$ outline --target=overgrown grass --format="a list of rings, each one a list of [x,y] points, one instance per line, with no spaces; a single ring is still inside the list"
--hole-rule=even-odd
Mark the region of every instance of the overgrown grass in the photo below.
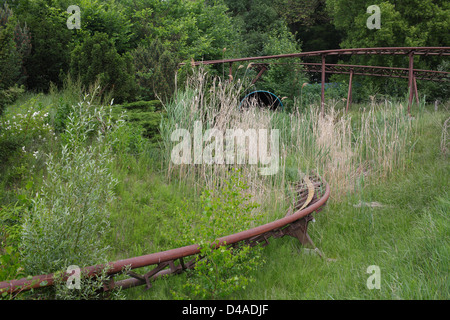
[[[107,255],[109,260],[123,259],[173,248],[178,245],[181,210],[202,213],[199,195],[204,191],[219,192],[230,179],[233,168],[241,168],[240,181],[248,185],[252,199],[260,205],[251,213],[263,215],[262,224],[282,216],[288,208],[292,182],[296,182],[302,174],[314,169],[331,184],[332,196],[325,210],[316,215],[316,222],[310,224],[310,235],[329,260],[324,260],[301,247],[296,239],[288,238],[274,240],[262,251],[266,264],[250,274],[256,280],[229,297],[240,299],[448,299],[449,233],[448,160],[442,151],[443,123],[449,117],[448,110],[433,112],[422,103],[410,119],[401,103],[376,103],[366,108],[354,108],[348,115],[330,105],[322,116],[317,105],[304,110],[296,109],[291,113],[273,112],[256,108],[238,111],[238,94],[243,88],[239,82],[207,83],[200,77],[187,90],[179,93],[173,102],[165,105],[166,116],[161,124],[161,148],[140,136],[141,130],[132,126],[122,126],[117,130],[112,148],[116,160],[109,166],[112,175],[118,182],[114,188],[115,200],[107,206],[110,225],[106,239],[111,248]],[[206,128],[280,129],[280,170],[275,176],[259,176],[258,166],[245,165],[235,166],[195,165],[175,166],[170,160],[170,152],[173,146],[170,136],[175,127],[192,130],[195,121],[201,119]],[[73,89],[35,97],[34,104],[27,96],[7,110],[4,119],[8,119],[29,109],[50,115],[48,121],[58,134],[66,129],[64,123],[66,107],[76,103],[80,98],[77,85],[70,84]],[[0,198],[3,208],[12,208],[16,195],[32,196],[42,187],[46,174],[43,158],[37,159],[32,154],[23,167],[29,174],[21,174]],[[139,287],[124,291],[129,299],[172,299],[174,290],[181,292],[188,275],[182,275],[159,280],[148,292]],[[366,268],[375,264],[381,268],[381,290],[368,290]],[[25,147],[34,146],[38,152],[57,152],[60,148],[36,141],[34,135]],[[15,169],[13,162],[23,156],[19,150],[8,162],[9,170]],[[99,105],[109,105],[109,101],[95,101]],[[1,240],[9,238],[2,230]],[[19,264],[9,271],[13,275]],[[29,170],[39,164],[38,170]]]
[[[290,114],[266,114],[258,109],[246,115],[233,115],[232,100],[219,99],[230,113],[214,113],[214,109],[203,109],[199,101],[215,101],[210,97],[200,98],[198,90],[181,96],[173,111],[177,125],[191,128],[196,117],[211,120],[210,125],[221,123],[232,126],[245,123],[244,128],[265,124],[283,130],[281,137],[286,158],[278,178],[264,181],[256,175],[248,174],[251,169],[244,168],[245,175],[254,188],[254,194],[262,203],[261,209],[271,220],[285,213],[286,204],[279,195],[286,195],[284,185],[299,178],[298,170],[316,169],[331,183],[333,195],[326,209],[316,216],[317,222],[311,224],[310,233],[316,244],[330,260],[324,260],[302,248],[296,239],[285,238],[275,241],[264,250],[264,259],[268,262],[254,274],[256,281],[232,297],[240,299],[447,299],[449,295],[448,280],[449,251],[448,234],[448,193],[449,169],[447,160],[440,150],[443,123],[449,112],[429,112],[422,103],[411,119],[401,104],[375,104],[367,109],[354,110],[348,116],[330,108],[322,118],[314,105],[309,111]],[[170,185],[191,186],[197,191],[206,185],[214,187],[220,186],[220,181],[226,181],[228,172],[219,167],[201,166],[180,168],[168,163],[169,171],[163,171],[170,179]],[[134,299],[171,299],[170,291],[181,289],[186,280],[186,274],[160,281],[151,291],[143,291],[138,288],[127,291],[128,297]],[[369,290],[366,284],[369,275],[366,271],[372,264],[381,268],[381,290]],[[247,115],[258,120],[251,123]],[[171,109],[167,118],[171,120]],[[191,111],[183,117],[185,110]]]
[[[177,209],[183,205],[184,201],[194,201],[196,193],[193,189],[183,186],[166,183],[163,174],[155,173],[154,169],[144,162],[134,159],[129,159],[128,163],[115,168],[115,175],[119,182],[115,190],[117,201],[111,208],[111,213],[110,217],[113,222],[113,228],[110,235],[110,242],[112,246],[112,258],[127,258],[174,248],[175,236],[173,232],[177,223]]]
[[[308,250],[301,247],[297,239],[287,237],[271,241],[270,245],[264,248],[263,257],[266,263],[251,275],[256,279],[246,289],[231,296],[232,299],[418,299],[448,299],[450,295],[448,279],[449,253],[449,208],[448,183],[450,176],[448,160],[439,150],[442,123],[449,114],[445,112],[432,113],[425,110],[411,122],[411,126],[415,130],[417,139],[412,156],[407,166],[393,171],[389,175],[370,180],[360,180],[354,187],[354,191],[337,199],[332,199],[323,211],[315,215],[316,223],[310,223],[310,236],[326,256],[325,260]],[[125,291],[129,299],[171,299],[171,291],[181,290],[187,275],[182,275],[159,280],[151,290],[145,291],[140,287]],[[367,268],[372,265],[380,266],[381,274],[381,289],[368,289],[367,280],[371,274],[367,273]]]
[[[301,109],[295,106],[292,112],[273,112],[254,106],[243,110],[239,109],[239,96],[245,89],[240,81],[226,82],[209,78],[206,74],[201,72],[188,82],[186,89],[175,96],[174,100],[166,105],[167,117],[161,122],[162,153],[168,179],[180,181],[188,185],[201,186],[211,189],[220,189],[230,176],[232,168],[239,168],[255,199],[260,203],[262,208],[285,202],[291,195],[291,185],[312,169],[324,177],[333,190],[333,198],[337,200],[355,191],[357,185],[365,181],[375,181],[386,178],[396,170],[404,170],[409,164],[416,139],[411,120],[402,104],[391,104],[387,103],[373,104],[363,111],[347,114],[335,109],[332,104],[327,106],[325,114],[321,114],[319,105],[312,105],[307,109]],[[259,173],[260,165],[249,165],[250,142],[246,142],[244,153],[246,154],[245,164],[217,164],[203,163],[177,165],[172,162],[171,153],[179,142],[171,140],[171,134],[177,129],[186,129],[193,137],[199,120],[201,124],[202,135],[207,130],[216,130],[223,133],[231,129],[239,129],[243,131],[264,129],[270,132],[279,130],[279,170],[275,175],[264,176]],[[214,140],[204,137],[204,146]]]
[[[317,256],[306,255],[295,239],[284,239],[272,244],[266,251],[268,264],[258,273],[256,283],[245,293],[237,298],[256,299],[449,299],[448,267],[450,262],[449,249],[449,199],[448,195],[449,167],[448,161],[439,152],[440,124],[445,114],[425,114],[416,126],[421,128],[417,149],[410,168],[393,174],[388,179],[360,187],[357,193],[349,196],[338,202],[330,202],[326,209],[316,216],[316,223],[311,225],[310,234],[318,246],[327,256],[336,260],[328,263]],[[369,276],[366,271],[370,265],[378,265],[381,271],[381,290],[369,290],[365,284]],[[378,202],[382,206],[374,206],[373,202]],[[363,201],[366,205],[358,206]]]

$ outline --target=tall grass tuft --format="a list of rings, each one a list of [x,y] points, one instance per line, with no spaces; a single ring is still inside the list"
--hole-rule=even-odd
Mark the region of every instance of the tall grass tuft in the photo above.
[[[372,104],[363,112],[355,116],[337,111],[332,105],[328,105],[323,116],[318,105],[311,105],[305,109],[295,104],[292,112],[278,111],[274,112],[254,105],[247,109],[240,109],[240,99],[246,89],[239,79],[224,82],[216,78],[210,78],[204,71],[200,71],[187,82],[185,90],[177,92],[172,102],[166,105],[167,117],[161,122],[161,133],[163,144],[163,167],[167,168],[167,177],[193,185],[200,190],[203,186],[209,189],[221,188],[230,177],[231,169],[239,167],[254,198],[264,207],[264,203],[275,203],[290,196],[292,183],[306,173],[312,170],[324,177],[331,185],[333,198],[337,199],[355,190],[361,180],[372,181],[384,178],[396,170],[403,170],[408,165],[408,156],[412,149],[414,133],[411,124],[412,119],[407,116],[402,104]],[[241,165],[193,164],[175,165],[170,158],[172,149],[178,142],[170,141],[171,133],[176,129],[186,129],[193,135],[195,121],[202,121],[204,131],[212,128],[224,131],[228,129],[265,129],[269,130],[278,129],[280,134],[279,147],[279,172],[272,176],[260,176],[257,165]]]
[[[306,111],[300,112],[297,108],[292,114],[278,114],[276,125],[282,132],[281,137],[288,150],[288,156],[292,158],[292,162],[300,170],[307,171],[311,169],[319,172],[332,186],[333,197],[339,198],[346,193],[354,190],[356,183],[362,179],[376,179],[385,178],[395,170],[404,169],[407,165],[411,149],[411,142],[414,135],[411,124],[411,120],[406,114],[402,104],[394,106],[374,105],[360,114],[356,119],[349,115],[341,114],[329,105],[322,117],[318,106],[312,105]]]
[[[217,78],[211,78],[204,72],[199,72],[187,82],[185,90],[177,92],[173,101],[165,106],[167,113],[160,126],[163,148],[162,167],[167,168],[167,176],[171,179],[175,179],[192,185],[200,192],[203,188],[213,190],[222,188],[231,177],[234,169],[240,169],[241,173],[250,189],[253,198],[258,200],[267,199],[267,194],[274,191],[271,188],[273,177],[259,175],[259,165],[248,165],[248,161],[244,161],[245,164],[222,164],[208,164],[203,162],[199,164],[189,164],[175,165],[171,160],[171,153],[177,142],[170,141],[172,132],[177,129],[186,129],[193,135],[196,121],[202,121],[202,135],[209,129],[220,130],[224,135],[228,129],[241,129],[245,131],[249,129],[271,129],[272,112],[254,107],[239,111],[240,98],[245,90],[243,82],[239,80],[224,82]],[[247,142],[246,149],[250,148]]]

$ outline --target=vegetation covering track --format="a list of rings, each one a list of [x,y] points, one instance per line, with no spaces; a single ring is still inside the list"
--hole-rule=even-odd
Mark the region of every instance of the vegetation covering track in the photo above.
[[[297,238],[303,245],[311,246],[321,255],[320,251],[314,245],[307,232],[308,223],[312,220],[312,213],[320,211],[327,202],[330,195],[330,186],[318,176],[304,177],[304,180],[296,185],[296,194],[293,203],[285,217],[263,225],[234,234],[218,238],[214,245],[217,249],[220,245],[237,246],[243,244],[253,246],[258,244],[267,245],[269,237],[278,238],[288,235]],[[150,289],[151,281],[161,276],[171,274],[177,274],[194,267],[200,252],[199,244],[191,245],[147,255],[112,262],[106,265],[97,265],[84,268],[81,273],[90,276],[94,276],[106,269],[111,281],[103,287],[106,291],[118,286],[124,289],[141,285],[145,285]],[[15,280],[0,282],[0,293],[7,292],[11,294],[29,290],[53,285],[55,281],[54,273]],[[127,275],[131,278],[114,282],[113,276],[122,272],[128,267]],[[142,276],[130,270],[156,265],[157,266]],[[191,256],[191,260],[185,263],[184,259]],[[66,274],[66,280],[71,274]]]

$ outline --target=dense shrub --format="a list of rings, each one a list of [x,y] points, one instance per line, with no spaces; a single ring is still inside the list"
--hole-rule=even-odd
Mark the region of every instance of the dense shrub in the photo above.
[[[4,7],[0,7],[0,117],[6,106],[14,102],[20,94],[24,92],[24,88],[21,86],[24,82],[25,78],[25,71],[23,65],[26,57],[29,55],[31,47],[29,30],[26,25],[22,28],[15,18],[11,10],[5,2]]]
[[[200,197],[201,203],[200,213],[187,210],[180,210],[179,237],[178,244],[185,245],[196,243],[200,244],[201,252],[197,258],[195,268],[189,272],[183,292],[172,292],[175,298],[208,299],[222,299],[239,290],[244,289],[253,279],[250,273],[263,263],[258,247],[251,248],[247,245],[231,247],[225,243],[219,246],[216,240],[220,237],[250,229],[259,218],[253,210],[259,206],[251,200],[251,196],[248,192],[248,187],[242,179],[238,172],[234,172],[229,181],[224,181],[224,185],[222,190],[214,192],[210,190],[205,190]]]
[[[11,24],[7,24],[4,26],[0,26],[0,89],[6,89],[13,85],[20,75],[21,63],[20,55],[17,52],[13,38],[13,27]]]
[[[3,90],[0,89],[0,117],[3,113],[3,110],[5,110],[7,106],[11,104],[16,101],[16,100],[21,94],[25,92],[25,90],[23,86],[19,87],[16,85]]]
[[[162,103],[158,100],[153,100],[149,101],[137,101],[129,103],[122,104],[121,106],[126,109],[129,110],[141,109],[141,110],[150,112],[161,111],[162,109]]]
[[[136,80],[139,87],[139,96],[143,99],[154,99],[158,97],[165,100],[171,96],[175,88],[175,72],[177,67],[177,63],[173,54],[165,48],[159,40],[155,40],[146,46],[140,45],[132,52],[133,61],[136,71]]]
[[[56,107],[56,112],[54,118],[54,126],[56,131],[59,132],[63,132],[66,127],[66,122],[69,115],[72,110],[72,107],[70,103],[66,101],[65,102],[63,98],[60,98]]]
[[[66,27],[66,22],[68,15],[65,8],[56,5],[50,1],[42,0],[33,1],[23,0],[12,8],[20,21],[26,24],[29,29],[31,42],[31,50],[30,54],[24,62],[24,66],[27,74],[26,85],[28,89],[47,92],[51,82],[61,86],[63,79],[62,75],[66,74],[69,66],[70,50],[70,44],[72,40],[72,31]]]
[[[96,108],[86,103],[81,103],[74,107],[67,123],[65,132],[62,136],[62,149],[61,154],[57,156],[49,154],[47,161],[47,177],[44,181],[41,189],[33,201],[33,207],[25,217],[23,226],[22,245],[23,262],[26,272],[32,274],[50,273],[59,270],[64,270],[70,265],[86,266],[100,262],[105,256],[108,247],[104,242],[102,235],[107,231],[109,223],[107,206],[114,198],[113,189],[116,182],[109,169],[108,164],[112,162],[111,146],[112,142],[110,132],[118,128],[123,122],[111,122],[111,117],[101,108]]]
[[[41,158],[41,145],[50,146],[52,140],[56,139],[55,133],[50,123],[50,117],[48,112],[44,110],[38,110],[34,105],[37,99],[32,99],[18,107],[24,111],[5,116],[0,122],[0,167],[1,177],[0,181],[4,182],[8,185],[21,180],[31,173],[32,162]]]
[[[97,78],[101,88],[100,92],[111,91],[116,102],[124,102],[134,99],[135,87],[133,72],[133,67],[131,63],[131,56],[128,54],[120,55],[117,51],[113,42],[103,33],[96,33],[92,36],[86,36],[83,42],[75,47],[71,54],[70,71],[72,76],[79,78],[81,82],[85,87],[89,87]]]

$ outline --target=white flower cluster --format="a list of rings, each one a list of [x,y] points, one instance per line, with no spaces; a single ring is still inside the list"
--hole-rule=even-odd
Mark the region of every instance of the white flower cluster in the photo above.
[[[0,138],[5,138],[12,135],[19,135],[26,134],[31,136],[35,138],[42,139],[44,142],[48,134],[55,136],[55,134],[49,122],[49,113],[41,111],[34,111],[30,109],[24,114],[20,113],[11,116],[10,119],[5,119],[2,121],[0,121]]]

